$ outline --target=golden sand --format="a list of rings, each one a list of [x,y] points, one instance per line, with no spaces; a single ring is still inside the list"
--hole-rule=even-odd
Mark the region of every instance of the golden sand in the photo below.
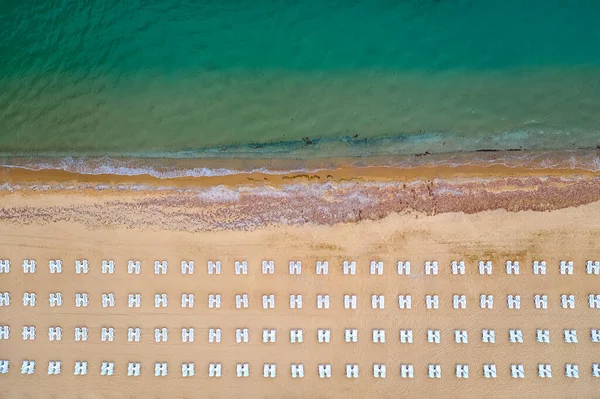
[[[434,171],[425,169],[406,171],[329,171],[315,180],[337,184],[353,175],[358,184],[392,182],[398,185],[366,192],[362,217],[334,215],[350,196],[334,191],[323,194],[329,207],[311,197],[295,197],[288,191],[278,205],[272,192],[258,201],[251,190],[217,199],[204,196],[193,188],[223,186],[234,191],[247,184],[241,176],[199,181],[124,181],[119,178],[70,176],[64,173],[49,175],[3,170],[5,181],[22,187],[1,193],[0,258],[12,260],[12,272],[0,275],[0,291],[11,291],[12,304],[0,309],[0,324],[11,326],[10,340],[0,340],[0,359],[10,359],[10,373],[0,375],[0,397],[116,398],[277,397],[594,397],[600,390],[600,378],[592,377],[592,363],[600,363],[596,343],[590,341],[590,328],[600,328],[600,310],[588,308],[587,294],[600,294],[599,276],[585,274],[585,261],[599,257],[600,211],[595,174],[510,171]],[[414,190],[415,199],[397,210],[383,200],[403,190]],[[262,177],[261,185],[282,191],[291,177]],[[445,205],[459,200],[445,196],[451,184],[454,191],[469,192],[460,202],[466,213]],[[23,325],[35,325],[39,332],[35,342],[23,341],[20,334]],[[85,325],[91,330],[88,342],[74,342],[73,327]],[[250,329],[250,343],[236,345],[234,330],[241,327]],[[154,293],[168,293],[170,306],[162,310],[154,308]],[[522,266],[520,275],[506,275],[504,261],[517,259]],[[74,306],[75,292],[88,292],[91,304],[86,309]],[[35,375],[22,375],[19,368],[24,359],[37,360]],[[195,309],[181,309],[180,294],[196,293]],[[47,299],[50,292],[63,292],[64,306],[51,309]],[[127,261],[134,258],[143,262],[141,275],[127,275]],[[533,275],[531,265],[535,259],[548,262],[548,275]],[[495,267],[492,275],[479,275],[477,261],[490,259]],[[22,307],[22,292],[37,292],[38,304],[34,307]],[[61,342],[48,341],[47,328],[60,325],[64,332]],[[467,275],[451,275],[450,261],[465,260]],[[100,296],[108,291],[116,295],[116,307],[102,309]],[[195,327],[195,343],[181,343],[180,328]],[[360,377],[354,381],[345,377],[345,364],[360,364]],[[179,265],[182,260],[195,260],[195,275],[181,275]],[[62,375],[46,375],[49,360],[63,361]],[[195,362],[196,376],[181,378],[181,362]],[[170,266],[167,275],[154,275],[154,260],[167,260]],[[411,260],[411,276],[397,275],[396,261]],[[142,308],[127,308],[127,294],[142,293]],[[277,342],[262,343],[262,328],[277,328]],[[89,375],[73,376],[74,361],[88,361]],[[100,376],[101,361],[115,361],[115,376]],[[127,377],[127,362],[142,362],[141,377]],[[304,363],[305,378],[291,379],[290,363]],[[343,295],[355,294],[359,302],[356,311],[343,308]],[[127,342],[127,327],[141,327],[141,343]],[[169,327],[169,342],[154,343],[156,327]],[[114,259],[117,268],[113,275],[101,274],[101,260]],[[574,275],[560,275],[558,265],[561,260],[574,261]],[[236,378],[235,364],[246,362],[251,366],[249,378]],[[222,294],[222,309],[208,309],[207,298],[209,294]],[[575,294],[577,303],[574,309],[562,309],[560,295]],[[577,329],[579,342],[573,345],[563,341],[563,329]],[[357,276],[342,274],[343,260],[357,261]],[[289,309],[289,294],[303,294],[304,308]],[[208,343],[208,328],[222,328],[223,342]],[[289,329],[303,328],[304,343],[289,343]],[[537,365],[552,363],[552,379],[538,378]],[[470,364],[469,379],[455,378],[455,364]],[[23,259],[37,259],[37,273],[23,275]],[[90,273],[75,275],[76,259],[89,259]],[[452,309],[452,295],[467,295],[467,309]],[[536,343],[537,328],[550,329],[551,344]],[[454,329],[469,330],[469,344],[454,343]],[[168,376],[154,377],[154,362],[169,362]],[[277,363],[277,378],[263,378],[263,363]],[[401,379],[400,364],[414,364],[415,379]],[[235,309],[235,294],[248,293],[249,309]],[[565,363],[579,364],[580,379],[565,377]],[[384,262],[384,275],[370,275],[369,264],[373,259]],[[275,275],[262,275],[260,264],[267,259],[275,260]],[[48,260],[62,259],[64,272],[49,275]],[[328,276],[315,274],[315,261],[328,260],[330,267]],[[438,260],[440,275],[425,275],[424,262]],[[412,294],[413,309],[399,309],[397,296]],[[288,261],[301,260],[304,266],[301,275],[289,275]],[[221,260],[222,275],[208,275],[207,261]],[[316,295],[330,294],[331,309],[317,309]],[[371,309],[372,294],[386,295],[385,309]],[[101,327],[115,328],[115,342],[100,341]],[[276,295],[276,309],[262,309],[262,294]],[[548,295],[547,310],[534,309],[533,295]],[[440,309],[425,309],[425,295],[439,295]],[[507,309],[506,295],[521,295],[521,309]],[[344,342],[344,328],[358,328],[358,343]],[[372,343],[371,330],[386,329],[386,344]],[[509,343],[508,329],[522,329],[524,343]],[[210,363],[222,363],[223,374],[219,379],[207,376]],[[497,379],[483,379],[483,364],[497,365]],[[427,378],[428,364],[441,364],[442,379]],[[481,342],[481,329],[495,329],[496,344]],[[317,370],[319,364],[332,364],[332,378],[320,379]],[[480,294],[494,295],[493,309],[479,308]],[[248,261],[248,275],[235,275],[233,264],[240,260]],[[330,328],[331,343],[317,343],[317,329]],[[399,329],[413,329],[414,343],[400,343]],[[441,344],[427,343],[427,329],[440,329]],[[525,379],[513,379],[510,364],[524,364]],[[373,378],[374,363],[387,365],[386,379]],[[258,220],[234,227],[242,211]],[[307,188],[312,183],[307,176],[292,179]],[[153,187],[131,191],[125,186],[142,183]],[[559,201],[554,194],[561,191],[570,195]],[[100,188],[104,182],[125,189]],[[306,208],[303,218],[290,216]],[[250,196],[254,206],[240,204]],[[170,186],[162,192],[155,189],[160,185]]]

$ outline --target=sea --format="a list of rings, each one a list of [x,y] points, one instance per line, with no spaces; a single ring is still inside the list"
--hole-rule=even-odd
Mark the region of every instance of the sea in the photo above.
[[[248,168],[270,174],[343,164],[408,166],[426,163],[467,164],[472,161],[515,164],[532,163],[540,167],[573,167],[600,171],[600,161],[596,149],[600,147],[600,2],[596,0],[282,0],[0,0],[0,165],[33,169],[57,169],[94,174],[146,174],[162,177],[230,174]]]

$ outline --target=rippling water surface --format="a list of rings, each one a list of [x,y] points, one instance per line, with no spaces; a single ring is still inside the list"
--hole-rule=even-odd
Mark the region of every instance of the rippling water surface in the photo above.
[[[526,2],[513,0],[295,1],[239,1],[3,0],[0,6],[0,154],[10,154],[202,157],[320,157],[470,151],[481,149],[555,149],[593,147],[600,144],[600,30],[598,23],[600,5],[597,1],[531,0]]]

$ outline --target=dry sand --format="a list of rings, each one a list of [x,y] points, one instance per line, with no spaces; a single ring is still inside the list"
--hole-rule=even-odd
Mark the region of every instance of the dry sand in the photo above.
[[[195,186],[192,181],[118,181],[99,178],[21,174],[3,169],[4,180],[11,188],[0,195],[0,258],[12,260],[12,272],[0,275],[0,292],[11,291],[13,303],[0,309],[0,324],[12,327],[10,340],[0,340],[0,359],[10,359],[10,372],[0,376],[0,398],[47,398],[346,397],[598,397],[600,378],[591,377],[591,363],[600,363],[599,344],[590,342],[590,328],[600,328],[600,310],[587,307],[587,294],[600,294],[600,276],[584,274],[585,260],[600,258],[600,191],[596,174],[489,173],[466,170],[420,177],[414,171],[357,178],[349,183],[339,171],[312,181],[309,176],[293,178],[294,190],[286,180],[241,186],[241,182],[214,179]],[[39,335],[33,343],[20,339],[22,325],[36,325]],[[38,368],[32,377],[19,374],[23,359],[36,359]],[[449,262],[462,259],[467,263],[467,276],[452,276]],[[181,309],[179,296],[184,292],[197,294],[195,309]],[[74,342],[73,327],[84,325],[91,329],[88,342]],[[250,328],[250,344],[235,344],[234,329],[240,327]],[[115,361],[117,371],[110,378],[98,375],[101,361]],[[64,373],[55,377],[45,374],[49,360],[62,360]],[[477,260],[492,260],[495,269],[491,276],[478,275]],[[345,378],[345,363],[359,363],[361,376],[355,381]],[[91,302],[87,309],[74,307],[75,292],[89,292]],[[66,299],[61,308],[48,307],[48,293],[61,291]],[[395,272],[397,260],[412,261],[412,275],[402,277]],[[520,260],[521,275],[507,275],[503,269],[505,260]],[[343,276],[341,265],[344,259],[357,261],[357,276]],[[166,309],[154,309],[153,294],[167,292],[170,302]],[[47,327],[62,326],[64,336],[61,342],[48,342]],[[277,328],[277,343],[264,344],[261,340],[262,328]],[[38,294],[38,305],[24,309],[20,297],[26,291]],[[135,378],[125,376],[129,361],[142,362],[142,376]],[[195,327],[196,342],[184,344],[180,338],[181,327]],[[22,274],[22,259],[37,259],[38,271],[33,275]],[[370,340],[372,328],[386,328],[386,344],[375,344]],[[532,275],[532,260],[547,260],[548,275]],[[561,309],[560,294],[576,294],[576,309]],[[127,343],[127,327],[142,328],[142,343]],[[89,376],[73,376],[74,361],[88,360]],[[260,261],[273,258],[277,269],[274,275],[261,275]],[[344,343],[343,329],[355,327],[360,331],[358,343]],[[574,275],[559,275],[558,264],[562,259],[575,262]],[[289,371],[290,363],[304,363],[305,378],[293,380]],[[511,379],[509,367],[514,363],[525,364],[525,379]],[[495,362],[499,376],[492,380],[483,377],[482,364]],[[100,270],[101,259],[115,259],[115,275],[103,275]],[[117,302],[115,308],[101,308],[102,292],[114,292]],[[454,377],[456,363],[470,364],[470,377],[466,380]],[[167,275],[153,275],[153,262],[164,259],[170,263]],[[142,293],[142,308],[127,308],[127,293]],[[386,295],[385,310],[371,310],[371,294]],[[181,378],[181,362],[195,362],[196,377]],[[235,363],[249,362],[250,378],[235,378]],[[442,364],[442,379],[427,379],[427,364]],[[169,327],[169,342],[154,343],[155,327]],[[262,363],[277,363],[277,379],[263,378]],[[552,379],[538,378],[537,363],[552,363]],[[89,275],[75,275],[75,259],[89,259]],[[220,327],[223,331],[222,343],[208,343],[207,329]],[[578,363],[580,379],[565,378],[564,363]],[[568,344],[563,341],[562,329],[577,329],[579,344]],[[438,260],[440,275],[425,275],[423,265],[426,260]],[[251,307],[235,310],[235,294],[248,293]],[[48,260],[63,259],[64,273],[49,275]],[[179,262],[195,260],[195,275],[181,276]],[[222,309],[207,308],[208,293],[222,294]],[[412,294],[413,309],[398,309],[397,295]],[[452,309],[453,294],[467,295],[467,310]],[[331,344],[316,342],[317,328],[331,328]],[[386,363],[387,379],[377,379],[372,376],[373,363]],[[142,274],[127,275],[128,259],[142,260]],[[207,275],[207,260],[221,260],[222,275]],[[303,294],[304,309],[289,309],[289,294]],[[331,309],[316,309],[316,294],[330,294]],[[357,294],[358,309],[343,309],[343,294]],[[494,309],[479,308],[479,294],[494,294]],[[548,294],[548,310],[534,309],[533,295]],[[496,329],[496,344],[481,343],[481,329]],[[454,344],[454,329],[468,329],[469,344]],[[169,362],[169,376],[154,377],[155,361]],[[536,328],[550,329],[551,344],[536,343]],[[438,294],[441,308],[427,311],[423,297]],[[261,295],[275,294],[276,309],[262,310]],[[369,275],[370,260],[384,261],[384,275]],[[506,309],[508,294],[521,295],[522,309]],[[101,327],[115,327],[115,342],[100,341]],[[235,260],[248,260],[249,275],[234,275]],[[304,343],[289,343],[290,328],[303,328]],[[413,329],[414,344],[400,344],[399,329]],[[317,364],[331,363],[332,379],[319,379]],[[414,364],[415,379],[400,378],[400,364]],[[302,275],[289,275],[287,265],[290,260],[303,261]],[[439,345],[427,343],[427,329],[440,329],[442,338]],[[207,377],[210,362],[223,364],[222,378]],[[510,328],[523,330],[524,343],[508,343]],[[328,260],[329,276],[315,275],[315,261]],[[349,201],[355,206],[354,212],[343,212]]]

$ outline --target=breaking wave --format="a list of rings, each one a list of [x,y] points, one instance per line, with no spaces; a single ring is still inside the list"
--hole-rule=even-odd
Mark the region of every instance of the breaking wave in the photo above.
[[[95,157],[53,157],[41,158],[9,157],[0,158],[0,167],[30,171],[52,171],[86,175],[144,176],[162,179],[213,177],[252,174],[277,175],[308,174],[348,167],[358,168],[379,167],[402,168],[431,167],[484,167],[501,166],[511,168],[523,168],[535,170],[558,169],[600,172],[600,152],[596,150],[574,150],[572,151],[491,151],[439,154],[422,154],[390,156],[356,157],[303,160],[277,159],[210,159]]]

